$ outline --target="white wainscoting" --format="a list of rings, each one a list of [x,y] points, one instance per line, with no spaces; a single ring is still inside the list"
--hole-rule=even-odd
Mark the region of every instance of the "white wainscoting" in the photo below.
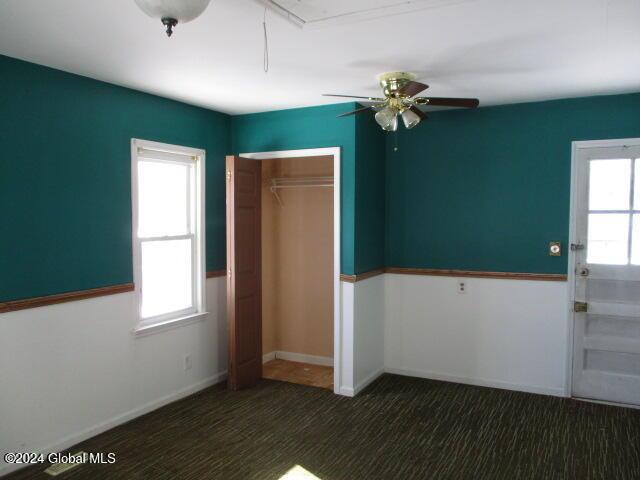
[[[566,395],[568,315],[567,282],[462,278],[396,274],[385,274],[385,372],[560,396]],[[466,283],[466,293],[460,294],[457,287],[460,280]]]
[[[59,451],[147,412],[223,380],[227,370],[227,334],[225,308],[225,277],[207,279],[207,295],[209,315],[201,321],[140,337],[131,333],[136,323],[136,309],[134,293],[119,294],[2,314],[0,318],[0,452],[50,452]],[[16,466],[0,463],[0,476],[15,470]],[[191,355],[192,369],[184,370],[185,355]]]
[[[355,284],[341,281],[340,284],[340,296],[341,316],[340,321],[334,323],[334,327],[339,326],[340,330],[334,333],[334,393],[347,396],[354,396],[354,327],[355,311],[354,307],[355,293]]]
[[[225,313],[225,277],[207,279],[208,317],[202,321],[140,337],[133,335],[136,307],[133,292],[2,314],[0,329],[0,451],[55,452],[224,379],[227,367],[227,331]],[[335,392],[352,397],[385,372],[553,395],[566,395],[567,353],[567,282],[462,278],[393,274],[384,274],[354,283],[341,282],[341,341],[335,352],[341,355]],[[184,371],[184,355],[192,355],[192,369]],[[457,294],[457,285],[462,279],[466,285],[466,294]],[[16,469],[1,463],[0,476]]]
[[[385,275],[379,275],[355,282],[354,297],[355,307],[354,326],[354,394],[357,394],[384,372],[384,359]]]

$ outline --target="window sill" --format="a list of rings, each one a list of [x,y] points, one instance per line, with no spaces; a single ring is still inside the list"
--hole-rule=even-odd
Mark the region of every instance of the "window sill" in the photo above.
[[[141,337],[169,330],[190,324],[202,321],[208,316],[208,312],[199,312],[194,314],[190,314],[185,316],[145,326],[138,326],[133,330],[133,334],[137,337]]]

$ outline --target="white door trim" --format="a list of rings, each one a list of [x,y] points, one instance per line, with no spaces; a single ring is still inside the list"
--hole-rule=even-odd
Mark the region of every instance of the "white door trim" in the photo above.
[[[567,246],[568,256],[568,269],[567,334],[567,354],[565,396],[572,397],[574,346],[574,315],[572,303],[573,303],[575,294],[575,253],[570,249],[571,244],[576,243],[577,238],[578,198],[582,186],[578,176],[579,172],[578,165],[578,153],[582,149],[605,147],[640,146],[640,138],[628,138],[624,139],[617,139],[578,141],[572,141],[571,168],[570,207],[569,246]]]
[[[238,156],[251,159],[260,160],[287,158],[296,158],[326,156],[333,156],[334,160],[334,246],[334,360],[334,393],[341,394],[342,376],[342,352],[352,350],[350,345],[343,345],[340,285],[340,243],[341,233],[340,229],[341,221],[340,217],[341,209],[341,184],[340,179],[341,151],[339,147],[262,152],[242,153]]]

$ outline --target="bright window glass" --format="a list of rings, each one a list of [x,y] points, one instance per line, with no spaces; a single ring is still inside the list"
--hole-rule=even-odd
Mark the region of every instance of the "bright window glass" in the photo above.
[[[141,312],[143,318],[153,317],[168,313],[187,310],[193,307],[192,276],[192,250],[191,239],[184,239],[180,240],[154,241],[141,242],[142,276],[143,290]]]
[[[139,210],[138,236],[145,237],[188,234],[188,217],[190,213],[188,208],[189,198],[189,166],[184,164],[141,160],[138,166],[139,190],[138,196]]]
[[[631,160],[627,159],[608,159],[604,160],[591,160],[590,164],[589,187],[589,210],[625,210],[629,209],[631,181]]]
[[[640,265],[640,214],[633,214],[632,247],[631,263],[634,265]]]
[[[640,159],[635,159],[634,164],[635,162],[635,171],[634,176],[635,180],[634,191],[634,210],[640,210]]]
[[[588,219],[588,231],[587,262],[593,264],[624,265],[628,263],[628,252],[629,218],[629,214],[615,214],[591,213]]]

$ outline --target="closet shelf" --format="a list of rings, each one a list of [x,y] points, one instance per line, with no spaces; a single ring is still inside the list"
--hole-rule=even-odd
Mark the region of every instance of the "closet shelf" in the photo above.
[[[334,187],[334,176],[324,176],[322,177],[275,177],[271,179],[271,185],[270,189],[278,201],[281,206],[283,206],[283,202],[277,192],[278,189],[295,188],[306,188],[329,187]]]

